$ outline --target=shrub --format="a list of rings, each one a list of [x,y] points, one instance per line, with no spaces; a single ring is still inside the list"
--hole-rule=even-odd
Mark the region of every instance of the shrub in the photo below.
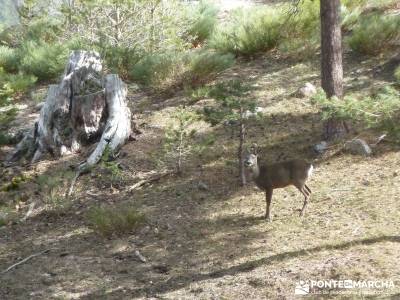
[[[284,22],[284,16],[282,8],[266,9],[254,9],[243,11],[237,11],[233,14],[231,22],[221,24],[214,34],[210,42],[210,46],[222,52],[228,52],[240,55],[248,56],[273,49],[278,45],[281,37],[281,27]]]
[[[148,55],[141,59],[133,68],[131,72],[132,78],[145,85],[159,91],[173,90],[177,88],[181,88],[189,86],[196,86],[211,80],[220,72],[233,65],[234,61],[233,55],[229,54],[223,54],[208,50],[196,50],[191,52],[181,53],[176,52]]]
[[[17,93],[22,93],[26,92],[29,88],[33,86],[37,79],[34,75],[28,75],[21,73],[13,74],[5,73],[1,74],[0,72],[0,97],[9,97]]]
[[[100,207],[92,208],[89,212],[88,216],[89,222],[90,227],[95,231],[104,236],[109,237],[113,235],[119,236],[128,233],[132,231],[140,225],[144,220],[144,215],[141,213],[134,207],[127,205],[123,206],[113,207]]]
[[[101,52],[107,67],[109,69],[114,73],[118,73],[123,79],[129,76],[130,71],[139,60],[140,60],[141,56],[136,50],[128,48],[115,46],[116,47],[106,47],[100,50]]]
[[[194,39],[193,43],[195,47],[196,46],[201,43],[208,39],[212,34],[217,23],[217,17],[218,9],[213,5],[205,1],[201,1],[198,6],[197,5],[190,17],[194,20],[188,32],[190,36]]]
[[[39,80],[47,80],[52,79],[61,74],[64,68],[65,63],[69,53],[68,46],[57,43],[52,45],[40,42],[28,41],[23,45],[22,50],[21,70],[26,73],[35,75]]]
[[[20,58],[16,49],[5,46],[0,46],[0,68],[2,68],[6,71],[9,72],[13,72],[17,71],[19,66]]]
[[[205,83],[215,78],[216,75],[233,65],[235,61],[233,54],[221,54],[213,51],[201,50],[193,52],[188,55],[189,70],[186,75],[184,85],[197,86]]]
[[[193,141],[196,131],[193,125],[198,119],[198,115],[186,108],[181,107],[173,114],[171,123],[166,130],[165,134],[163,154],[164,160],[173,164],[178,175],[182,175],[182,166],[189,154],[193,151],[195,146]]]
[[[320,45],[320,10],[319,1],[304,0],[299,2],[294,11],[289,11],[286,17],[287,18],[281,29],[282,39],[279,49],[284,53],[301,60],[314,56],[316,51]]]
[[[364,16],[354,28],[352,34],[347,40],[351,48],[355,51],[364,54],[371,55],[375,55],[386,50],[388,48],[392,46],[400,37],[400,19],[398,16],[382,15],[373,14],[375,15]]]
[[[150,86],[157,90],[161,90],[167,88],[177,81],[180,76],[184,73],[184,65],[181,53],[173,52],[167,52],[169,53],[145,55],[132,69],[131,76],[133,79],[146,86]]]
[[[320,91],[317,95],[313,97],[312,101],[318,105],[322,112],[322,118],[326,120],[333,117],[337,119],[346,120],[352,120],[363,124],[370,128],[375,128],[386,131],[400,142],[400,126],[398,122],[398,119],[400,115],[400,100],[399,102],[400,92],[396,89],[390,86],[386,86],[374,95],[368,97],[358,98],[352,95],[345,96],[343,100],[340,100],[336,98],[328,99],[323,91]]]
[[[15,108],[13,108],[0,112],[0,129],[7,129],[12,121],[14,120],[18,112],[19,111]]]

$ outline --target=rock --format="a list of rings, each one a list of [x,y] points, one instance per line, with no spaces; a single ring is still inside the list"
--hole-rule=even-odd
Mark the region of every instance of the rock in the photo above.
[[[209,191],[209,187],[203,182],[201,180],[198,184],[198,189],[201,190],[205,191]]]
[[[356,138],[350,141],[348,141],[345,143],[344,150],[347,151],[352,154],[359,155],[368,156],[372,154],[372,151],[370,147],[364,140]]]
[[[308,82],[296,92],[296,96],[300,98],[308,98],[312,96],[317,93],[317,91],[316,87],[312,84]]]
[[[321,154],[326,151],[326,150],[328,147],[328,143],[325,141],[321,141],[321,142],[313,146],[314,151],[319,154]]]

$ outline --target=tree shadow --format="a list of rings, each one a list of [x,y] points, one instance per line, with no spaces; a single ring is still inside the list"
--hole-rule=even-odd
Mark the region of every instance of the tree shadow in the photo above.
[[[248,261],[228,268],[225,268],[202,274],[187,274],[170,278],[164,282],[140,289],[130,289],[129,293],[130,297],[136,298],[146,296],[156,296],[159,294],[182,288],[192,283],[211,279],[220,278],[229,275],[233,276],[240,273],[249,272],[259,267],[268,265],[273,263],[300,257],[307,256],[326,250],[332,251],[339,250],[344,250],[359,245],[370,245],[383,242],[393,242],[400,243],[400,236],[379,236],[381,237],[368,238],[350,241],[338,244],[328,244],[296,251],[283,252],[279,254]],[[107,295],[107,296],[115,298],[121,297],[125,294],[121,292],[113,292]],[[98,294],[94,293],[80,299],[93,299],[90,297],[98,297]]]

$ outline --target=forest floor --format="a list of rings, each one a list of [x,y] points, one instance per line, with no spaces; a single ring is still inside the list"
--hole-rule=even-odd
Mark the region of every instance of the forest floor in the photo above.
[[[214,134],[217,144],[201,156],[192,156],[186,164],[183,177],[169,176],[128,193],[129,186],[157,170],[164,132],[175,109],[189,100],[183,93],[167,100],[140,91],[130,84],[129,97],[135,123],[142,132],[138,139],[125,145],[119,160],[123,169],[116,178],[100,166],[93,173],[80,177],[74,195],[68,199],[58,196],[66,191],[71,179],[70,166],[82,160],[84,154],[56,161],[48,160],[29,166],[1,169],[3,186],[13,177],[23,174],[25,179],[16,190],[0,192],[0,201],[11,203],[15,221],[0,227],[0,272],[9,266],[33,254],[48,250],[0,276],[0,299],[289,299],[298,299],[294,292],[299,280],[374,280],[393,281],[394,288],[328,289],[318,290],[328,294],[317,297],[336,299],[339,292],[349,292],[348,298],[400,299],[400,146],[389,141],[384,141],[375,146],[371,157],[359,157],[337,151],[342,146],[338,143],[321,158],[312,152],[312,146],[319,141],[322,130],[321,116],[309,100],[294,97],[293,93],[307,81],[319,85],[319,57],[301,63],[276,57],[272,54],[252,61],[241,61],[219,77],[217,81],[238,78],[253,85],[253,95],[264,109],[262,119],[253,124],[248,133],[249,142],[257,142],[261,148],[261,159],[270,162],[298,157],[313,161],[316,167],[309,184],[313,192],[305,218],[298,217],[303,198],[296,189],[291,187],[274,191],[272,206],[273,223],[264,222],[265,196],[252,183],[242,188],[238,183],[236,156],[237,143],[223,127],[210,127],[200,121],[197,125],[199,139],[208,134]],[[99,205],[112,205],[132,204],[145,215],[145,223],[131,234],[108,238],[101,237],[88,226],[88,210]],[[367,93],[393,81],[391,67],[385,58],[364,59],[345,54],[346,90]],[[18,114],[14,124],[28,124],[38,116],[33,109],[36,103],[27,101],[27,107]],[[349,137],[359,136],[373,144],[382,133],[372,131],[361,131]],[[134,251],[139,251],[147,262],[139,260]],[[193,109],[202,108],[203,100],[193,105]],[[33,214],[23,220],[31,205]],[[199,182],[206,184],[207,189],[199,189]]]

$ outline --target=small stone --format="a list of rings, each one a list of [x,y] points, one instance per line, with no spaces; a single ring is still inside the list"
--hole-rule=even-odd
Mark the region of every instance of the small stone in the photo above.
[[[316,87],[312,84],[308,82],[303,86],[296,92],[296,96],[300,98],[308,98],[312,96],[317,93],[317,91]]]
[[[321,141],[321,142],[313,146],[314,151],[319,154],[321,154],[326,151],[326,150],[328,147],[328,143],[325,141]]]
[[[207,186],[204,182],[200,181],[198,184],[198,189],[201,190],[205,191],[209,191],[209,189],[208,184]]]
[[[350,153],[355,155],[359,155],[368,156],[372,154],[372,151],[368,144],[363,140],[358,138],[350,141],[347,141],[345,144],[344,149]]]

